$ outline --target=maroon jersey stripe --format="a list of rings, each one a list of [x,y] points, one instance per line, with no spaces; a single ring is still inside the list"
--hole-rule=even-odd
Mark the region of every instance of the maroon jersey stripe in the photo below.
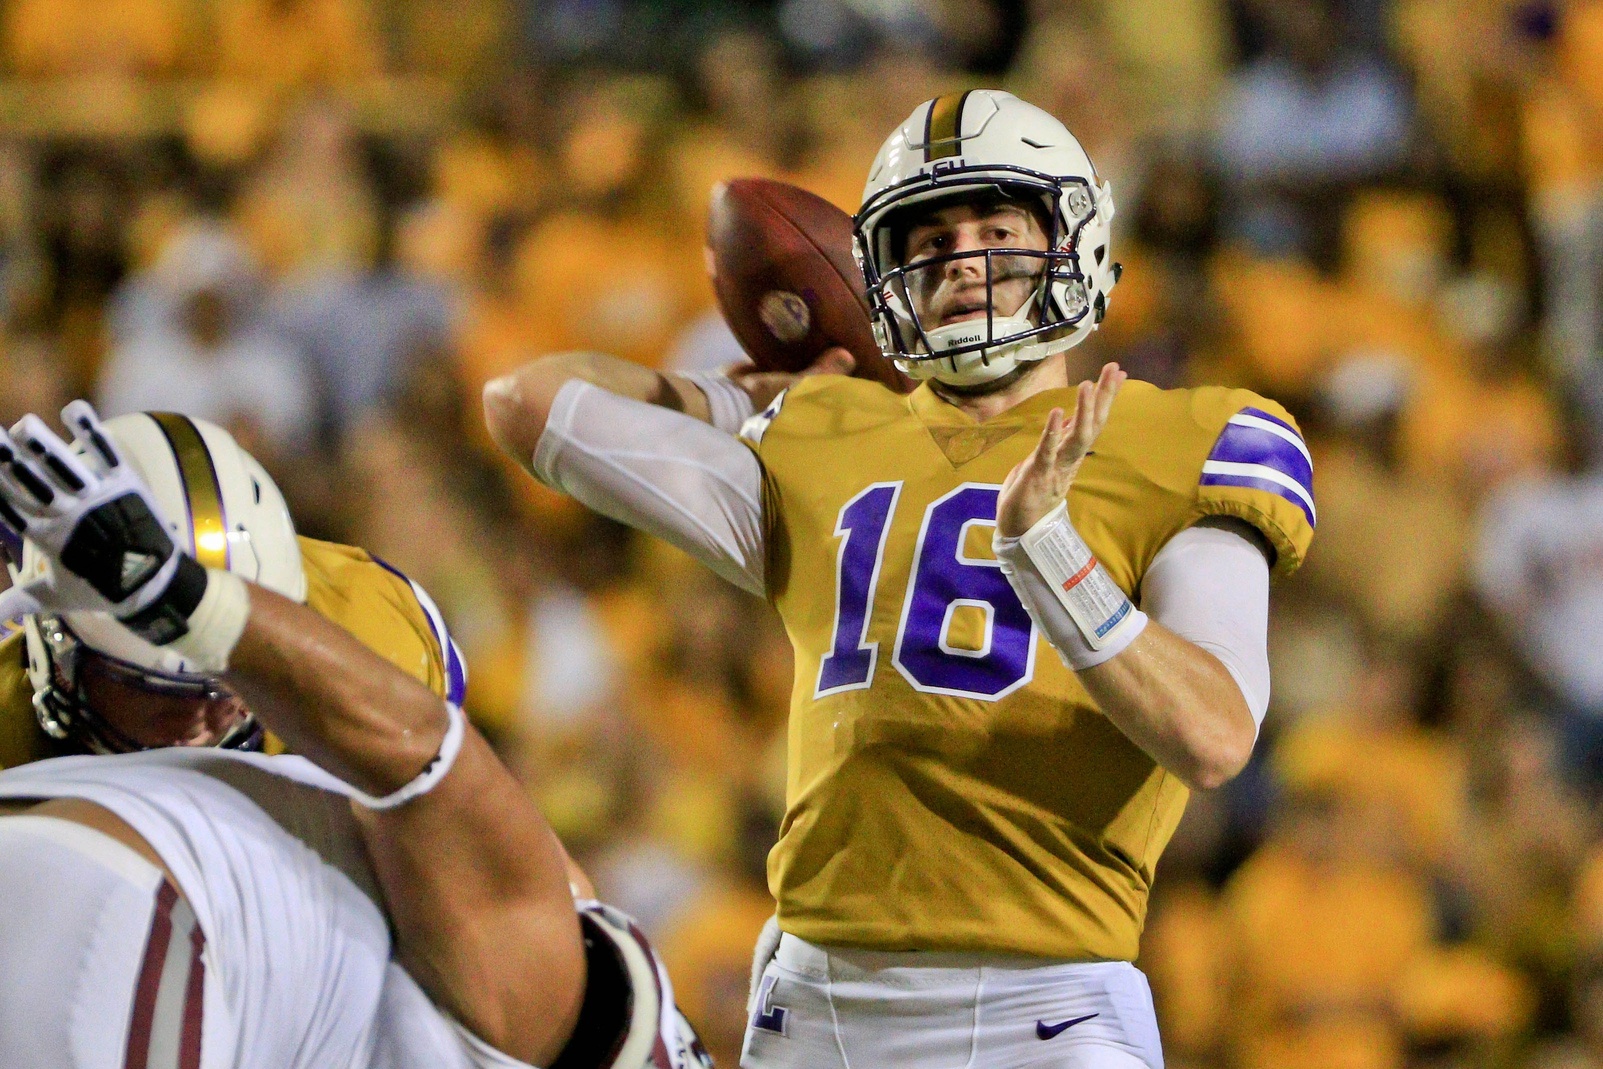
[[[133,1007],[125,1059],[125,1069],[147,1069],[156,1002],[172,932],[172,909],[177,900],[176,890],[169,881],[164,880],[157,893],[154,915],[144,957],[135,987]]]
[[[204,998],[204,965],[202,958],[205,945],[204,936],[197,922],[190,933],[191,953],[189,974],[187,978],[179,1051],[179,1069],[200,1069]]]

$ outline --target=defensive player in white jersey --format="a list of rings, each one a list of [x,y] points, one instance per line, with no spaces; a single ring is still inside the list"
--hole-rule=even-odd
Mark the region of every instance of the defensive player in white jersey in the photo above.
[[[215,682],[189,709],[197,731],[215,731],[249,709],[308,760],[203,747],[42,760],[0,774],[0,1065],[38,1069],[360,1069],[506,1069],[534,1065],[669,1069],[708,1064],[673,1005],[665,974],[629,919],[590,901],[575,907],[564,852],[526,795],[453,705],[317,612],[223,568],[203,566],[175,544],[143,479],[84,402],[62,412],[75,437],[71,448],[32,415],[0,438],[0,522],[25,541],[36,566],[0,598],[0,617],[54,615],[84,625],[96,613]],[[124,737],[148,731],[125,705]],[[171,699],[159,711],[171,727],[180,711]]]
[[[1006,93],[978,90],[926,101],[886,142],[872,168],[856,230],[881,350],[921,384],[905,397],[872,382],[826,374],[796,378],[663,375],[593,354],[548,356],[490,384],[484,400],[492,434],[540,479],[603,512],[676,542],[733,582],[774,602],[796,649],[785,816],[768,867],[781,937],[759,949],[743,1064],[752,1067],[954,1066],[1160,1069],[1163,1060],[1149,990],[1133,964],[1157,861],[1193,789],[1218,787],[1245,766],[1268,702],[1267,609],[1270,576],[1295,570],[1310,542],[1315,517],[1310,456],[1286,410],[1244,389],[1159,390],[1073,352],[1102,321],[1119,271],[1111,256],[1112,194],[1071,134],[1052,116]],[[849,369],[849,355],[833,351],[814,370]]]

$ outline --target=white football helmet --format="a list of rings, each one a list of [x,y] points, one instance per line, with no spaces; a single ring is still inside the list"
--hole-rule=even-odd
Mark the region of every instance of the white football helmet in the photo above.
[[[279,489],[263,468],[222,427],[175,413],[124,414],[103,424],[120,450],[145,481],[176,545],[206,566],[225,569],[297,601],[305,601],[307,585],[292,519]],[[136,747],[95,713],[86,700],[79,676],[84,648],[100,656],[101,668],[144,690],[202,698],[219,694],[217,681],[200,673],[171,647],[157,647],[143,641],[109,615],[90,613],[26,616],[23,621],[34,707],[41,727],[56,740],[72,740],[96,752],[119,752]],[[48,571],[51,562],[26,540],[16,577],[24,583]],[[230,748],[259,747],[262,731],[251,716],[218,744]]]
[[[1101,182],[1081,145],[1058,119],[1008,93],[994,90],[974,90],[939,97],[920,105],[883,145],[871,170],[856,221],[856,251],[866,279],[874,327],[882,352],[910,376],[965,387],[997,379],[1020,366],[1075,346],[1099,326],[1120,269],[1109,253],[1114,204],[1109,184]],[[927,211],[945,202],[985,197],[1039,202],[1046,211],[1048,250],[986,249],[921,259],[913,268],[899,260],[898,235],[905,235],[911,208]],[[988,287],[1005,276],[1006,264],[1033,257],[1041,261],[1037,289],[1016,313],[937,326],[923,323],[909,292],[909,271],[929,270],[966,257],[984,257]]]

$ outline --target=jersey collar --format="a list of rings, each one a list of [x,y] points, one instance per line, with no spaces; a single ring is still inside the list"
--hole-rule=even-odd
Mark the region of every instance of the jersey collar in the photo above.
[[[990,420],[982,423],[935,393],[928,382],[923,382],[908,397],[910,408],[928,427],[1017,427],[1042,417],[1054,407],[1060,407],[1071,413],[1076,403],[1074,388],[1057,388],[1045,390],[1030,396],[1018,404]]]

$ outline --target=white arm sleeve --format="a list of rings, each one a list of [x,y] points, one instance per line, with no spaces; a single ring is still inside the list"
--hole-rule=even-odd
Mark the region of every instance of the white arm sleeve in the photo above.
[[[572,380],[559,391],[533,457],[533,471],[540,480],[602,514],[677,545],[734,585],[761,596],[764,591],[765,550],[761,503],[761,468],[754,454],[735,437],[698,420],[665,408],[619,396],[580,380]]]
[[[1036,624],[1070,667],[1079,671],[1118,656],[1139,634],[1149,617],[1218,658],[1239,687],[1256,723],[1261,724],[1269,702],[1269,669],[1266,644],[1267,634],[1269,567],[1264,551],[1244,534],[1223,527],[1197,526],[1178,533],[1160,550],[1143,579],[1144,612],[1138,626],[1129,630],[1122,640],[1101,650],[1091,650],[1075,621],[1031,558],[1018,546],[1018,539],[996,539],[995,545],[1008,577]]]
[[[708,402],[711,425],[732,435],[738,434],[747,419],[756,413],[750,395],[726,376],[715,372],[699,371],[677,372],[678,377],[695,385],[700,389]]]
[[[1224,527],[1194,526],[1175,535],[1156,555],[1142,582],[1144,610],[1165,627],[1218,658],[1240,688],[1256,724],[1261,725],[1270,699],[1270,675],[1267,648],[1269,565],[1262,549],[1243,535]]]

